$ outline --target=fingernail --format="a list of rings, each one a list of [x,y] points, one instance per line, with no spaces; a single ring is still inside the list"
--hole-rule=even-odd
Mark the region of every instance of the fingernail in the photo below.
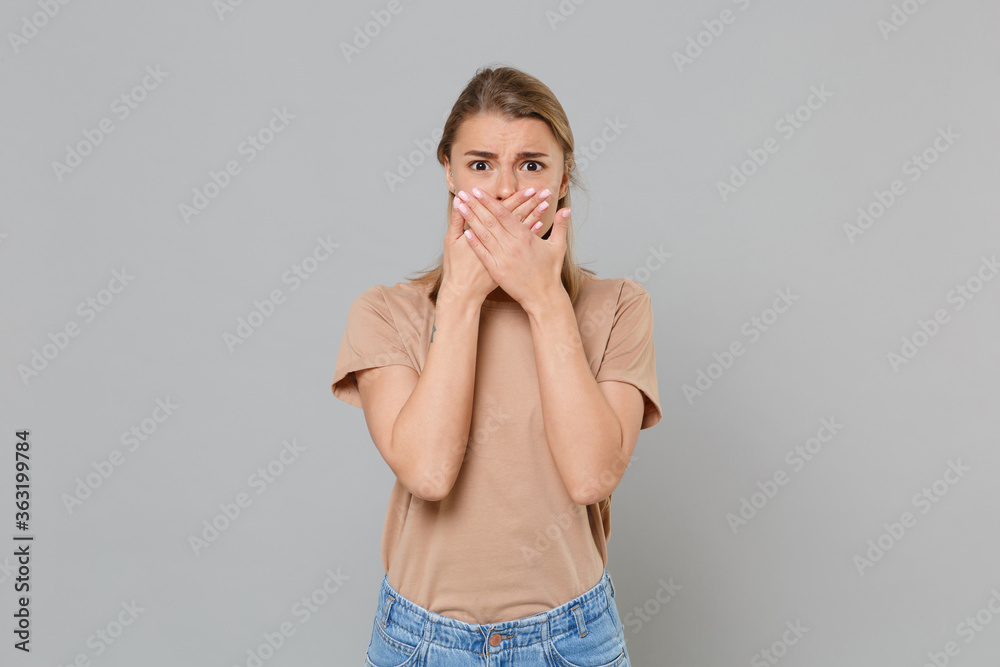
[[[542,225],[542,223],[543,222],[539,221],[535,223],[531,229],[532,232],[537,231]]]
[[[535,193],[535,189],[534,188],[530,188],[525,191],[524,195],[527,197],[531,197]]]
[[[549,207],[549,203],[544,201],[538,206],[538,211],[540,212],[544,211]]]
[[[551,193],[549,189],[544,189],[539,195],[540,198],[543,199],[547,198]]]
[[[477,188],[473,188],[472,192],[473,194],[477,199],[482,198],[482,192]]]
[[[470,209],[463,203],[459,203],[459,207],[462,213],[467,215],[470,213]]]
[[[460,203],[460,199],[454,196],[453,201],[453,209],[458,209],[458,207]]]
[[[470,196],[464,191],[459,191],[458,195],[462,200],[467,202],[470,200]]]

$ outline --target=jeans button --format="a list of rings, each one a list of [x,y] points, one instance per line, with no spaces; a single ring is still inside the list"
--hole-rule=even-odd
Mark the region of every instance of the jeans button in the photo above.
[[[498,646],[502,642],[502,638],[500,634],[493,634],[490,638],[490,645],[494,647]]]

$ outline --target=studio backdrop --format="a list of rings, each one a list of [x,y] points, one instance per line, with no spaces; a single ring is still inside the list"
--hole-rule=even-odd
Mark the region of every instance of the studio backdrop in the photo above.
[[[393,474],[372,443],[362,411],[336,399],[329,389],[349,305],[372,284],[394,285],[441,254],[448,193],[435,153],[445,117],[465,84],[482,65],[512,65],[546,82],[565,107],[574,133],[582,187],[572,190],[577,259],[601,277],[629,277],[652,296],[661,423],[644,431],[613,500],[608,564],[634,665],[987,666],[1000,657],[1000,379],[1000,300],[998,4],[984,0],[617,2],[570,0],[483,2],[125,1],[12,0],[0,9],[0,271],[2,322],[0,501],[0,664],[14,666],[360,666],[368,644],[382,571],[380,539]]]

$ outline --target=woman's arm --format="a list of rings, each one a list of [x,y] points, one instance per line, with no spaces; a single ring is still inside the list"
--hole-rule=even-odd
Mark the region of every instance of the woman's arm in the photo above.
[[[470,431],[481,301],[478,305],[473,298],[448,298],[448,287],[443,285],[435,310],[432,336],[424,368],[419,377],[413,369],[399,364],[356,372],[357,385],[369,430],[378,449],[401,483],[414,495],[428,501],[440,500],[450,492],[464,459]]]
[[[469,243],[497,283],[523,307],[529,317],[541,398],[544,427],[551,454],[568,493],[576,504],[588,505],[610,496],[622,477],[635,446],[644,416],[645,405],[641,392],[634,384],[609,378],[599,383],[592,373],[584,351],[573,305],[559,277],[566,253],[570,209],[564,208],[555,216],[548,240],[541,240],[517,224],[516,220],[485,193],[475,190],[469,211],[463,211],[470,226]],[[648,294],[636,295],[630,305],[640,305],[639,299],[649,299]]]
[[[581,505],[591,504],[609,496],[620,482],[636,444],[643,416],[644,404],[640,391],[629,383],[613,381],[597,382],[586,358],[573,305],[564,289],[559,289],[527,306],[536,363],[546,437],[555,464],[573,501]]]

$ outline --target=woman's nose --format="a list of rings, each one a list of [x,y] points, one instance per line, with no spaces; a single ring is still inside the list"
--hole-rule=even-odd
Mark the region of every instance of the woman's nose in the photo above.
[[[505,199],[517,191],[518,187],[517,181],[515,176],[507,172],[502,172],[498,178],[496,185],[496,192],[498,199]]]

